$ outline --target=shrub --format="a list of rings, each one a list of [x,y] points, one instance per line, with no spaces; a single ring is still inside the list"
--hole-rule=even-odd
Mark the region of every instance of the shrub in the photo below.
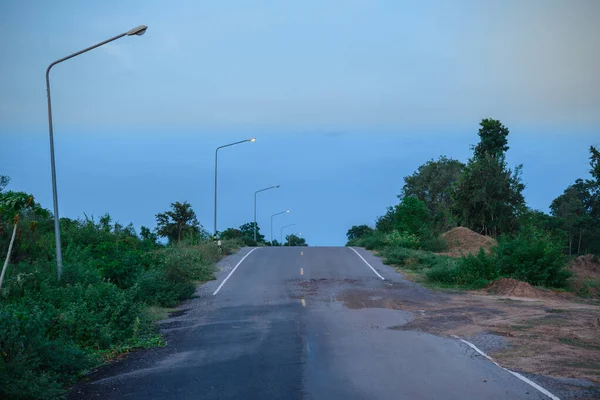
[[[487,255],[482,247],[476,255],[468,255],[459,259],[456,270],[456,284],[475,288],[484,287],[491,281],[498,278],[500,275],[500,271],[496,257]]]
[[[421,239],[420,244],[420,249],[433,252],[442,252],[448,250],[448,244],[446,239],[440,235],[430,235]]]
[[[63,386],[74,381],[81,371],[90,367],[96,363],[96,359],[84,351],[77,348],[72,342],[49,339],[46,335],[46,331],[52,320],[37,306],[30,304],[10,304],[0,306],[0,349],[0,397],[10,399],[60,398],[64,391]]]
[[[372,233],[364,235],[357,239],[350,241],[348,245],[351,246],[365,247],[368,250],[380,249],[385,246],[385,234],[375,229]]]
[[[394,230],[384,236],[384,243],[389,246],[397,247],[401,247],[411,249],[417,249],[420,245],[420,241],[418,237],[414,234],[402,231]]]
[[[455,285],[457,280],[457,260],[449,258],[442,258],[429,269],[426,272],[427,281],[439,283],[446,285]]]
[[[501,237],[497,247],[493,250],[498,259],[502,276],[510,277],[527,282],[535,286],[565,287],[571,274],[566,268],[567,261],[561,250],[561,247],[549,239],[547,235],[540,231],[532,229],[520,231],[515,237],[505,236]]]
[[[440,256],[435,255],[433,253],[399,247],[387,247],[381,252],[384,259],[384,263],[408,267],[412,269],[419,269],[425,267],[430,267],[435,264]]]

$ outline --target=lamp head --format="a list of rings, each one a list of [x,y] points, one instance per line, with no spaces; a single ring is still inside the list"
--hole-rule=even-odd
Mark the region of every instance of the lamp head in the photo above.
[[[143,35],[146,31],[147,30],[147,26],[143,25],[141,25],[137,27],[128,31],[126,35],[129,36],[135,35],[139,36]]]

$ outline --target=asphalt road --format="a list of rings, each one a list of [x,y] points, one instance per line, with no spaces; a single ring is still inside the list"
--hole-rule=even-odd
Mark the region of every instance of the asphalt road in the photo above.
[[[386,303],[386,293],[397,290],[408,303],[443,301],[442,297],[407,281],[365,250],[356,249],[385,280],[381,279],[352,249],[341,247],[258,248],[248,255],[224,284],[233,267],[253,249],[244,249],[222,261],[217,280],[198,288],[198,297],[183,304],[179,311],[160,325],[168,343],[164,348],[139,351],[93,374],[90,381],[77,385],[68,398],[135,399],[462,399],[548,399],[542,393],[492,363],[458,340],[402,329],[413,315]]]

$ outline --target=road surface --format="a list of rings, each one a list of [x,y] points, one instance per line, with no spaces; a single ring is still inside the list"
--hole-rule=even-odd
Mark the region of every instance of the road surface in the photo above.
[[[413,315],[400,309],[402,302],[410,303],[442,301],[441,296],[405,280],[391,268],[384,265],[366,250],[341,247],[246,248],[222,261],[217,279],[200,287],[195,298],[185,303],[179,311],[160,324],[168,344],[165,348],[139,351],[93,374],[90,381],[76,386],[68,398],[137,399],[501,399],[544,399],[548,398],[531,386],[495,365],[458,340],[402,329]],[[391,303],[385,294],[391,291],[400,295]]]

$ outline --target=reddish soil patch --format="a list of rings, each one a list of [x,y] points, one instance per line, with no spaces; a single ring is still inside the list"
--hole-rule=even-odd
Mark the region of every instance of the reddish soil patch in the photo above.
[[[490,285],[484,290],[491,294],[515,297],[540,298],[547,297],[553,293],[535,288],[528,283],[509,278],[500,278],[490,283]]]
[[[569,265],[570,270],[573,272],[573,276],[570,280],[570,285],[573,290],[585,296],[594,297],[600,297],[600,260],[594,258],[594,255],[589,255],[580,256],[573,260]]]
[[[448,251],[441,254],[453,257],[461,257],[470,254],[476,254],[482,247],[488,254],[491,248],[497,242],[492,238],[487,236],[481,235],[465,227],[457,227],[441,235],[448,242]]]

